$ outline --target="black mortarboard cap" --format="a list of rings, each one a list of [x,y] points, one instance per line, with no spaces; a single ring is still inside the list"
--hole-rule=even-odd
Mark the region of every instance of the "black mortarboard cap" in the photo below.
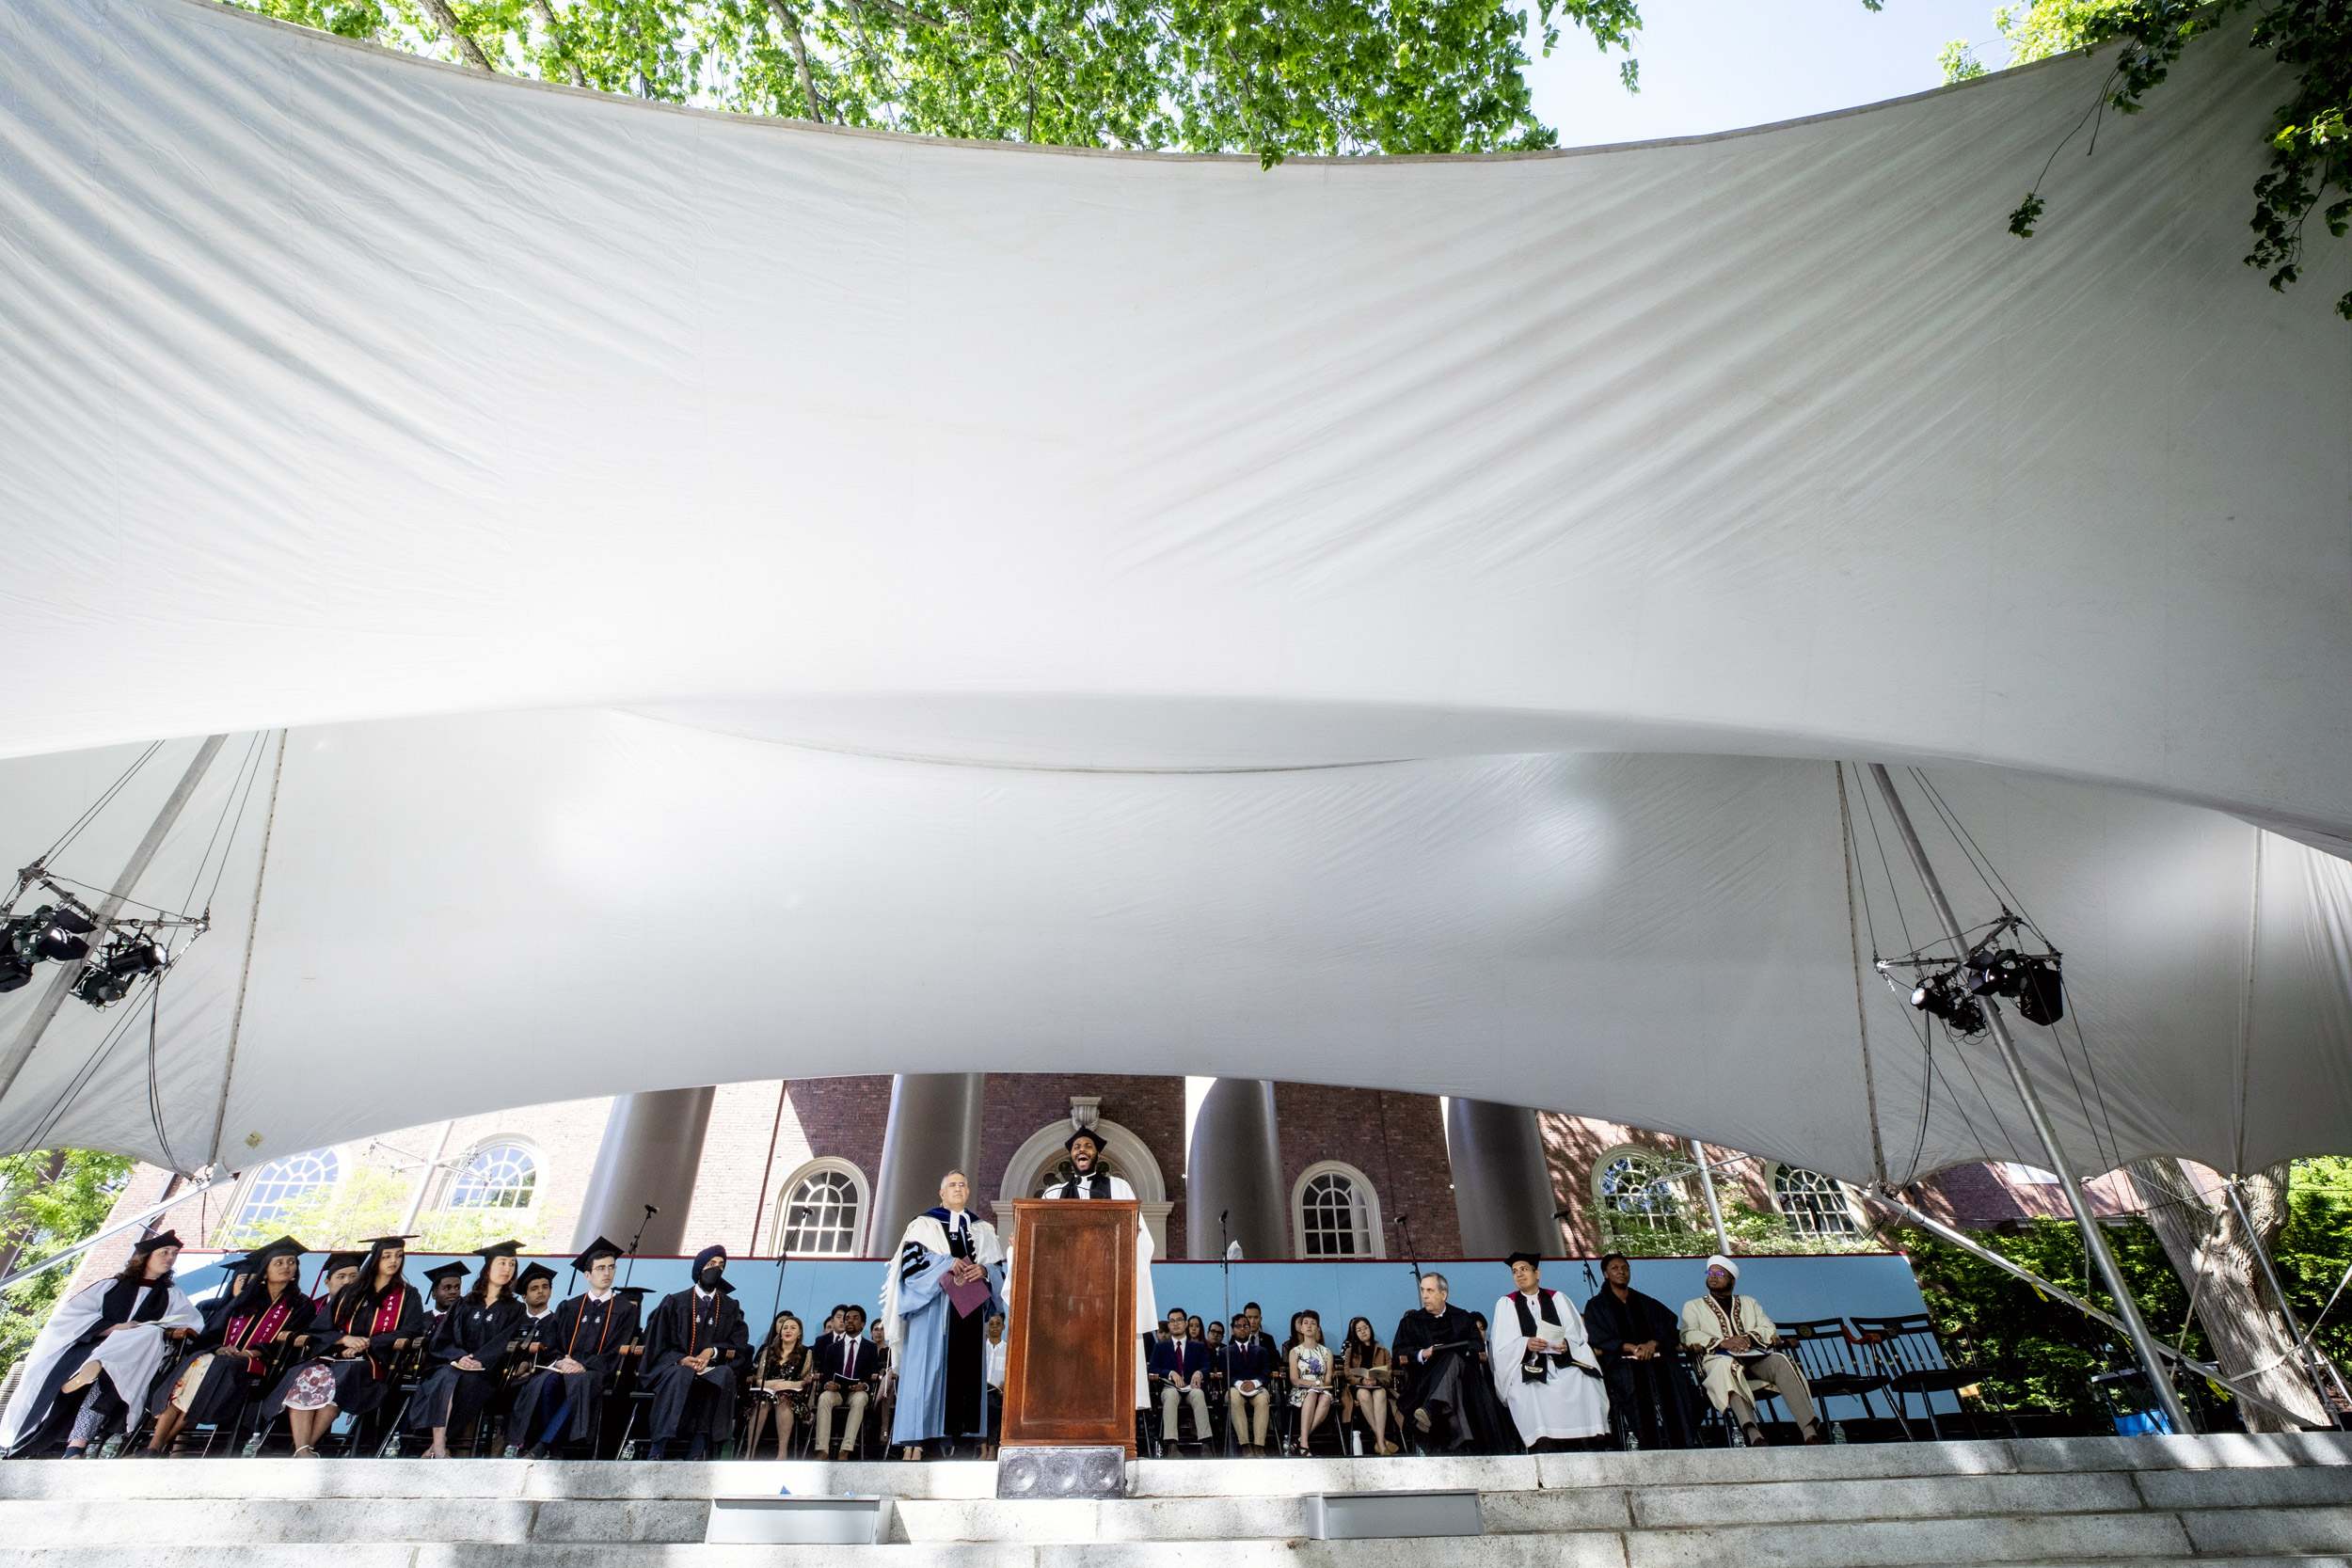
[[[1072,1148],[1076,1141],[1083,1138],[1092,1143],[1099,1154],[1104,1146],[1102,1136],[1091,1128],[1079,1128],[1072,1132],[1065,1141],[1064,1147],[1066,1150]]]
[[[290,1236],[281,1237],[250,1251],[243,1258],[235,1260],[235,1266],[241,1268],[257,1267],[266,1264],[271,1259],[281,1256],[300,1257],[309,1250],[302,1242]]]
[[[182,1248],[185,1245],[174,1231],[167,1230],[158,1234],[143,1238],[134,1243],[132,1250],[133,1256],[165,1247]]]
[[[521,1271],[516,1282],[518,1291],[536,1279],[555,1280],[557,1273],[542,1262],[534,1261]]]
[[[515,1258],[519,1254],[520,1241],[508,1240],[475,1249],[472,1254],[487,1259],[501,1257]]]
[[[444,1279],[462,1279],[471,1272],[469,1266],[461,1261],[453,1260],[424,1272],[423,1277],[437,1284]]]
[[[322,1266],[321,1278],[326,1277],[344,1268],[356,1268],[364,1261],[366,1254],[357,1251],[340,1251],[327,1253]]]
[[[625,1255],[623,1247],[599,1235],[573,1260],[572,1267],[576,1270],[584,1273],[601,1257],[612,1257],[617,1259]]]
[[[361,1239],[362,1244],[371,1250],[383,1250],[397,1246],[405,1249],[405,1243],[408,1240],[416,1238],[412,1233],[407,1235],[384,1236]]]
[[[1505,1260],[1506,1264],[1515,1265],[1523,1261],[1540,1270],[1542,1259],[1540,1255],[1532,1251],[1520,1250],[1510,1253]]]
[[[619,1286],[615,1288],[613,1294],[633,1298],[642,1306],[642,1298],[653,1292],[654,1287]]]

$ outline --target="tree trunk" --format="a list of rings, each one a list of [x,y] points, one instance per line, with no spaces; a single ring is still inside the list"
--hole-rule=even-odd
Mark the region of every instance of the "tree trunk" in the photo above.
[[[2219,1176],[2162,1157],[2132,1162],[2125,1165],[2169,1260],[2191,1295],[2220,1370],[2318,1427],[2330,1424],[2294,1349],[2294,1341],[2268,1293],[2261,1264],[2244,1229],[2228,1212]],[[2246,1205],[2267,1247],[2284,1218],[2287,1168],[2280,1164],[2246,1180]],[[2240,1405],[2248,1428],[2257,1431],[2291,1430],[2278,1418],[2247,1402]]]

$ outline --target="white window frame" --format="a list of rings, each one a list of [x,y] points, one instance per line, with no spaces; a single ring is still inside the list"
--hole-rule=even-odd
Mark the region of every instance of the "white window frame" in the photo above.
[[[810,1160],[791,1171],[775,1191],[773,1218],[770,1227],[770,1255],[783,1258],[791,1196],[801,1184],[818,1175],[831,1173],[848,1177],[858,1203],[850,1228],[850,1246],[848,1252],[827,1252],[793,1251],[788,1257],[810,1259],[859,1259],[866,1256],[866,1238],[872,1222],[872,1200],[869,1183],[864,1172],[853,1162],[838,1157],[821,1157]]]
[[[452,1212],[532,1212],[543,1193],[549,1168],[544,1152],[532,1138],[513,1133],[498,1133],[482,1138],[459,1159],[445,1165],[442,1174],[436,1210]],[[531,1160],[534,1178],[531,1189],[532,1204],[518,1207],[482,1205],[459,1209],[454,1202],[456,1193],[482,1155],[501,1147],[515,1147]]]
[[[1591,1167],[1590,1184],[1601,1230],[1606,1232],[1613,1228],[1621,1231],[1645,1230],[1654,1235],[1696,1234],[1694,1206],[1685,1180],[1670,1179],[1677,1202],[1671,1225],[1651,1223],[1612,1208],[1603,1181],[1610,1168],[1621,1160],[1634,1158],[1671,1166],[1678,1162],[1676,1154],[1639,1144],[1621,1144],[1601,1153]]]
[[[221,1234],[233,1236],[248,1225],[247,1212],[253,1201],[255,1188],[265,1172],[282,1161],[310,1156],[333,1160],[335,1166],[334,1174],[322,1184],[330,1192],[341,1184],[351,1169],[351,1159],[341,1146],[328,1146],[315,1149],[295,1151],[276,1157],[243,1174],[231,1212],[233,1217]],[[319,1189],[306,1189],[303,1197]]]
[[[1385,1233],[1377,1190],[1367,1175],[1359,1168],[1341,1161],[1324,1160],[1308,1166],[1295,1181],[1291,1200],[1295,1259],[1317,1261],[1345,1260],[1335,1257],[1311,1258],[1307,1248],[1306,1200],[1309,1187],[1316,1178],[1334,1173],[1350,1181],[1361,1206],[1361,1216],[1368,1232],[1358,1237],[1364,1249],[1352,1256],[1358,1259],[1386,1259]]]
[[[1871,1231],[1857,1192],[1842,1180],[1809,1167],[1800,1167],[1785,1163],[1777,1163],[1772,1168],[1769,1191],[1774,1210],[1789,1222],[1790,1229],[1798,1235],[1862,1240]],[[1845,1230],[1809,1228],[1797,1222],[1799,1212],[1790,1210],[1784,1201],[1782,1183],[1791,1172],[1800,1172],[1827,1183],[1838,1193],[1845,1204],[1845,1216],[1852,1228]]]

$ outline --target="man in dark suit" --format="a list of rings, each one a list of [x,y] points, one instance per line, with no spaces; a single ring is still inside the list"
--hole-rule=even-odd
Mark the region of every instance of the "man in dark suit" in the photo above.
[[[816,1405],[814,1458],[850,1459],[855,1453],[873,1383],[883,1370],[882,1353],[865,1335],[866,1312],[852,1304],[840,1309],[840,1331],[820,1340],[814,1352],[820,1383]],[[834,1415],[844,1416],[839,1448],[831,1445]]]
[[[1180,1307],[1169,1310],[1165,1334],[1155,1338],[1147,1370],[1159,1386],[1164,1442],[1172,1445],[1178,1441],[1178,1407],[1180,1397],[1190,1402],[1196,1443],[1206,1443],[1209,1433],[1209,1412],[1205,1386],[1208,1368],[1208,1352],[1205,1344],[1189,1339],[1188,1315]]]

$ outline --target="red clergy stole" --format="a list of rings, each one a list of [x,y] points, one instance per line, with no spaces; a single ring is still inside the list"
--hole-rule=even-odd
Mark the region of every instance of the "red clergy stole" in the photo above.
[[[257,1347],[269,1345],[290,1316],[291,1296],[289,1292],[261,1314],[235,1318],[230,1321],[224,1350],[246,1356],[247,1372],[261,1375],[266,1369],[259,1355],[254,1354]]]

